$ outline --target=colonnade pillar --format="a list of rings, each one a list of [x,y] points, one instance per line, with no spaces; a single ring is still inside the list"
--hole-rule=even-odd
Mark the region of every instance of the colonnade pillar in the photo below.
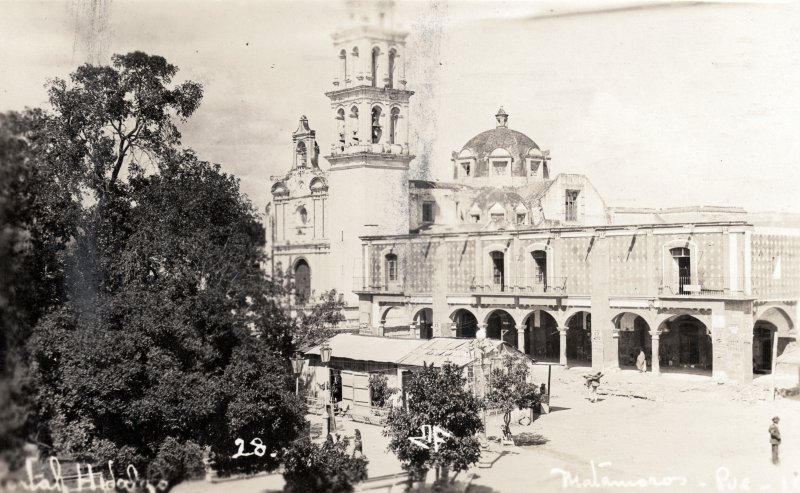
[[[567,333],[568,327],[558,327],[559,337],[560,337],[559,344],[560,353],[559,357],[560,359],[559,361],[562,366],[567,366],[567,351],[566,353],[567,345]]]
[[[527,354],[525,350],[525,333],[526,325],[522,324],[516,324],[517,338],[517,349],[521,352]]]
[[[651,348],[651,368],[653,375],[660,375],[659,352],[659,341],[660,333],[657,329],[656,331],[650,331],[652,339]]]

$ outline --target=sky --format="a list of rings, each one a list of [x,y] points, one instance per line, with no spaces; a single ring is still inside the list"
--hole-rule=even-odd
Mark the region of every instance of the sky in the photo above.
[[[800,5],[793,3],[682,3],[396,0],[395,24],[408,32],[407,88],[413,92],[410,121],[413,178],[448,179],[451,151],[458,151],[473,135],[494,127],[494,114],[501,105],[509,114],[509,127],[527,134],[543,149],[551,150],[551,173],[585,173],[611,207],[675,207],[689,205],[741,206],[750,211],[800,212],[800,137]],[[330,148],[335,126],[326,92],[331,90],[337,62],[330,35],[348,23],[345,1],[71,0],[64,1],[0,0],[0,111],[47,105],[46,82],[53,77],[65,77],[81,63],[109,63],[112,54],[138,50],[160,55],[180,68],[176,81],[193,80],[204,84],[204,104],[182,128],[183,144],[240,178],[242,187],[261,211],[269,201],[270,176],[285,174],[292,164],[291,136],[301,115],[307,115],[323,154]]]

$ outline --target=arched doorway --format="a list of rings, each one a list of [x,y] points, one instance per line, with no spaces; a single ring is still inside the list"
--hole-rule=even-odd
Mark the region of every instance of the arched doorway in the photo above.
[[[451,319],[456,325],[455,332],[455,336],[461,338],[475,338],[478,328],[478,322],[476,318],[469,310],[463,309],[458,309],[451,315]]]
[[[420,339],[430,339],[433,337],[432,324],[432,317],[433,313],[431,308],[425,308],[418,311],[414,318],[414,321],[418,329]]]
[[[615,328],[618,330],[618,363],[620,368],[635,367],[637,358],[641,350],[644,350],[648,368],[652,368],[652,338],[650,334],[650,329],[644,318],[634,313],[626,312],[618,315],[613,319]]]
[[[496,339],[502,339],[507,343],[515,347],[517,346],[517,333],[513,317],[504,310],[494,310],[487,318],[487,323],[486,334],[487,338]]]
[[[772,374],[773,358],[781,355],[787,347],[794,339],[790,334],[793,328],[793,324],[790,317],[781,309],[776,307],[771,307],[762,313],[755,322],[753,332],[753,374]]]
[[[308,302],[311,292],[311,279],[310,268],[306,260],[300,259],[295,263],[294,274],[295,296],[295,303],[298,305],[303,305]]]
[[[710,374],[712,370],[713,360],[712,341],[705,324],[696,318],[689,315],[680,315],[671,318],[664,322],[661,327],[659,350],[660,370],[665,371],[678,371],[691,373]]]
[[[383,313],[380,324],[384,327],[384,333],[386,334],[394,332],[409,332],[409,324],[405,310],[400,307],[388,307]]]
[[[570,317],[567,323],[567,342],[566,353],[568,365],[573,366],[591,366],[592,356],[591,329],[591,313],[584,311],[580,311]]]
[[[537,361],[541,361],[558,363],[560,356],[560,335],[558,331],[558,324],[553,316],[543,310],[537,310],[528,316],[526,321],[529,337],[524,351],[529,354]]]

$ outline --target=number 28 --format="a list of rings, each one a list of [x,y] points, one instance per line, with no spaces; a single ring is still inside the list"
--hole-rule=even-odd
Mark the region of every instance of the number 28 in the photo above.
[[[254,451],[249,453],[244,452],[244,441],[240,438],[236,438],[235,443],[238,447],[238,452],[231,457],[236,458],[249,456],[254,455],[261,457],[266,453],[266,447],[263,443],[260,438],[255,438],[249,443],[254,447]]]

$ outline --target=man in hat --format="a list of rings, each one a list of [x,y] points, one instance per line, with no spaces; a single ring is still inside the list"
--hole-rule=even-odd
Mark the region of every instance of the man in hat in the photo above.
[[[779,416],[772,417],[772,423],[769,428],[770,437],[770,441],[772,448],[772,460],[773,464],[778,465],[780,461],[779,460],[779,446],[781,442],[781,438],[780,433],[778,426],[779,420]]]

